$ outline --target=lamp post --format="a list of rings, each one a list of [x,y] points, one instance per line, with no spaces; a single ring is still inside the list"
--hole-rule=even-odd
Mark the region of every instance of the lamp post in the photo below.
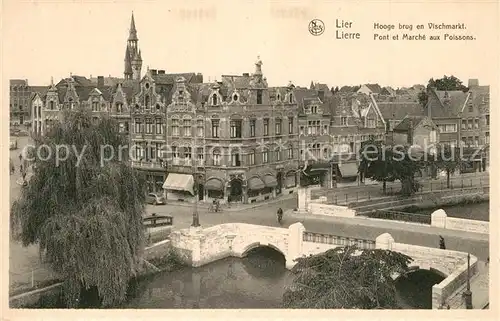
[[[466,290],[463,294],[463,296],[465,301],[466,309],[472,309],[472,293],[470,289],[470,255],[468,252],[467,259],[467,285]]]
[[[191,227],[195,228],[200,227],[199,219],[198,206],[198,179],[197,172],[197,153],[196,155],[197,147],[197,134],[196,129],[194,133],[193,144],[194,145],[192,154],[193,156],[192,164],[192,168],[194,183],[194,198],[193,207],[192,222]],[[194,107],[194,118],[196,122],[196,104]]]

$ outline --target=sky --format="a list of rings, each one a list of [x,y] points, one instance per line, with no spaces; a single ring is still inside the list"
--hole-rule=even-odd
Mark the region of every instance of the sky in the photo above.
[[[290,81],[297,85],[308,86],[311,81],[326,83],[330,86],[355,85],[366,83],[376,83],[398,87],[425,84],[430,77],[439,78],[445,75],[455,75],[466,83],[469,78],[478,78],[481,84],[496,84],[498,80],[498,1],[414,1],[286,1],[190,0],[94,1],[37,1],[3,0],[3,36],[2,61],[3,79],[28,79],[31,85],[48,85],[52,76],[56,80],[70,75],[123,77],[125,46],[133,10],[135,19],[143,61],[143,75],[148,65],[152,69],[163,69],[167,72],[203,72],[205,81],[219,79],[221,74],[240,74],[253,71],[257,55],[263,61],[263,73],[271,86],[286,85]],[[414,25],[431,23],[465,23],[467,29],[449,32],[477,37],[472,41],[431,40],[421,41],[373,40],[373,33],[387,33],[372,30],[374,23],[394,25],[398,28],[400,23],[414,24],[412,34],[419,34]],[[343,31],[360,33],[360,40],[335,40],[336,19],[352,22],[352,27]],[[308,24],[313,19],[321,19],[327,27],[322,35],[314,36],[309,33]],[[424,34],[444,34],[445,31],[432,32],[426,29]],[[399,29],[390,34],[402,33]]]

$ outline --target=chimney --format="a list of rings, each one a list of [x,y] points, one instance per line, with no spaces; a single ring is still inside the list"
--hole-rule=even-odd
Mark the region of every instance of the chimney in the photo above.
[[[104,77],[102,76],[98,76],[97,79],[97,87],[104,87]]]
[[[479,86],[479,82],[478,79],[469,79],[468,81],[468,85],[469,89],[471,87],[475,87]]]
[[[152,69],[150,70],[151,74],[152,75],[157,75],[157,70],[156,69]]]
[[[242,75],[245,77],[249,77],[249,73],[243,73]]]
[[[165,70],[158,70],[158,75],[160,75],[165,74]]]

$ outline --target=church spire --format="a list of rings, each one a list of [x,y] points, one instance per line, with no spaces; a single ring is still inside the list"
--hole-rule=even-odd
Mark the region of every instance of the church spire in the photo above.
[[[138,39],[137,35],[137,31],[135,25],[134,15],[132,11],[130,28],[129,32],[129,36],[128,40],[131,41],[137,41]]]

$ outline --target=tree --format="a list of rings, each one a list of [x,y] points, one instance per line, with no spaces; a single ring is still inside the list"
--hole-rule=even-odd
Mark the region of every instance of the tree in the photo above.
[[[434,80],[433,78],[430,79],[428,83],[427,88],[436,88],[436,90],[443,91],[451,91],[460,90],[465,92],[469,90],[468,89],[465,85],[464,86],[461,80],[454,76],[453,75],[449,76],[444,75],[443,78],[438,79]]]
[[[145,196],[144,179],[126,163],[121,161],[115,157],[111,158],[111,148],[106,148],[103,159],[112,159],[101,166],[101,146],[110,145],[117,154],[120,146],[127,146],[126,140],[117,132],[118,125],[112,120],[106,119],[93,123],[90,115],[81,110],[64,113],[64,122],[58,124],[44,137],[35,137],[36,148],[43,145],[48,147],[39,149],[40,155],[34,159],[34,174],[21,196],[12,206],[12,228],[25,246],[38,243],[41,253],[64,282],[64,295],[68,306],[72,307],[76,306],[78,299],[87,290],[97,290],[102,306],[112,306],[124,300],[129,280],[135,275],[140,266],[143,243],[142,216],[144,212]],[[59,147],[61,158],[68,157],[58,162],[54,154]],[[61,145],[69,148],[61,151]],[[53,157],[48,157],[49,149]]]
[[[419,189],[419,183],[415,180],[415,176],[425,164],[422,159],[424,155],[422,151],[417,151],[409,146],[386,146],[378,141],[371,140],[363,142],[359,153],[361,160],[358,171],[362,177],[370,178],[383,183],[383,191],[386,192],[386,182],[393,182],[398,179],[401,183],[401,194],[407,196],[414,194]]]
[[[460,90],[466,92],[468,91],[468,88],[463,84],[461,80],[454,76],[453,75],[449,76],[444,75],[443,78],[438,79],[434,80],[432,77],[428,82],[427,87],[427,91],[425,91],[421,91],[418,95],[418,100],[422,107],[426,107],[428,100],[428,91],[434,88],[439,91],[451,91]]]
[[[408,264],[413,260],[408,256],[394,251],[378,249],[369,249],[359,250],[354,246],[338,247],[317,255],[297,259],[297,263],[292,270],[296,277],[290,288],[286,290],[283,296],[283,305],[287,308],[362,309],[374,309],[378,308],[389,309],[397,308],[395,282],[392,278],[394,274],[404,275],[408,270]]]
[[[460,156],[456,154],[459,152],[454,148],[447,144],[444,145],[440,145],[437,151],[435,157],[431,161],[431,165],[436,167],[437,169],[444,170],[447,176],[447,188],[450,188],[450,179],[451,173],[455,172],[455,170],[461,166]]]

